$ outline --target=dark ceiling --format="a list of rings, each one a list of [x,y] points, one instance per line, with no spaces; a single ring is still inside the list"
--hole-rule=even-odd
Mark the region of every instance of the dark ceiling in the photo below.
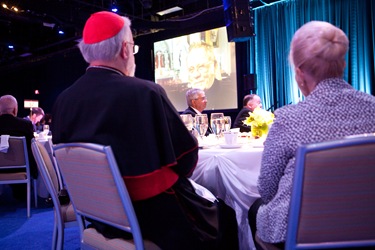
[[[95,12],[105,10],[110,10],[113,5],[117,6],[119,14],[128,16],[132,21],[135,36],[137,36],[168,29],[178,28],[180,26],[172,25],[181,20],[186,20],[186,18],[194,17],[210,10],[218,10],[223,14],[223,0],[119,0],[0,0],[1,4],[0,11],[0,66],[8,65],[22,61],[29,60],[34,57],[44,55],[71,48],[76,45],[81,36],[81,32],[85,22],[90,15]],[[157,12],[174,6],[178,6],[184,9],[173,14],[162,16],[156,15]],[[250,6],[254,8],[265,5],[276,0],[250,1]],[[237,0],[227,0],[232,2]],[[63,30],[63,34],[58,33]]]

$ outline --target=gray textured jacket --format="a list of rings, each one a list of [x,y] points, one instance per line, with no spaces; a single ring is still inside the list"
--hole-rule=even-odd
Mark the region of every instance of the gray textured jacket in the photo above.
[[[332,78],[321,81],[305,100],[295,105],[289,105],[276,110],[275,115],[276,119],[270,130],[266,140],[261,165],[260,175],[258,181],[258,187],[261,197],[266,204],[261,206],[257,215],[257,234],[264,241],[273,243],[284,242],[286,238],[287,225],[289,208],[295,164],[295,156],[297,147],[302,144],[337,139],[350,135],[375,132],[375,97],[353,89],[350,85],[340,78]]]

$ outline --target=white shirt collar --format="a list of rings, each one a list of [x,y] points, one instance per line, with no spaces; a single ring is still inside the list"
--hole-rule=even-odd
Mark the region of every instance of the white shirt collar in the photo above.
[[[193,107],[190,106],[196,113],[200,115],[201,113],[202,115],[202,113]]]

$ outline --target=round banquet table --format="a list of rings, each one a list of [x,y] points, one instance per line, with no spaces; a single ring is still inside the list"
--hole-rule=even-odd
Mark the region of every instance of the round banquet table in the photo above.
[[[223,148],[216,146],[206,149],[199,149],[199,160],[191,178],[196,182],[210,190],[213,194],[222,199],[235,210],[238,226],[240,250],[255,249],[250,228],[248,224],[247,213],[249,208],[252,204],[259,196],[257,188],[257,179],[259,175],[260,166],[263,149],[261,146],[255,148],[250,145],[244,145],[239,148]]]

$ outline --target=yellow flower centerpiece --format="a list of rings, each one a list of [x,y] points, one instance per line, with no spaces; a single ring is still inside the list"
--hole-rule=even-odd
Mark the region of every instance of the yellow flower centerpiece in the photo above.
[[[269,125],[273,123],[274,118],[274,114],[270,112],[260,108],[256,108],[252,111],[254,112],[249,112],[249,117],[248,117],[242,122],[246,125],[251,127],[251,134],[256,138],[265,137],[268,133]]]

